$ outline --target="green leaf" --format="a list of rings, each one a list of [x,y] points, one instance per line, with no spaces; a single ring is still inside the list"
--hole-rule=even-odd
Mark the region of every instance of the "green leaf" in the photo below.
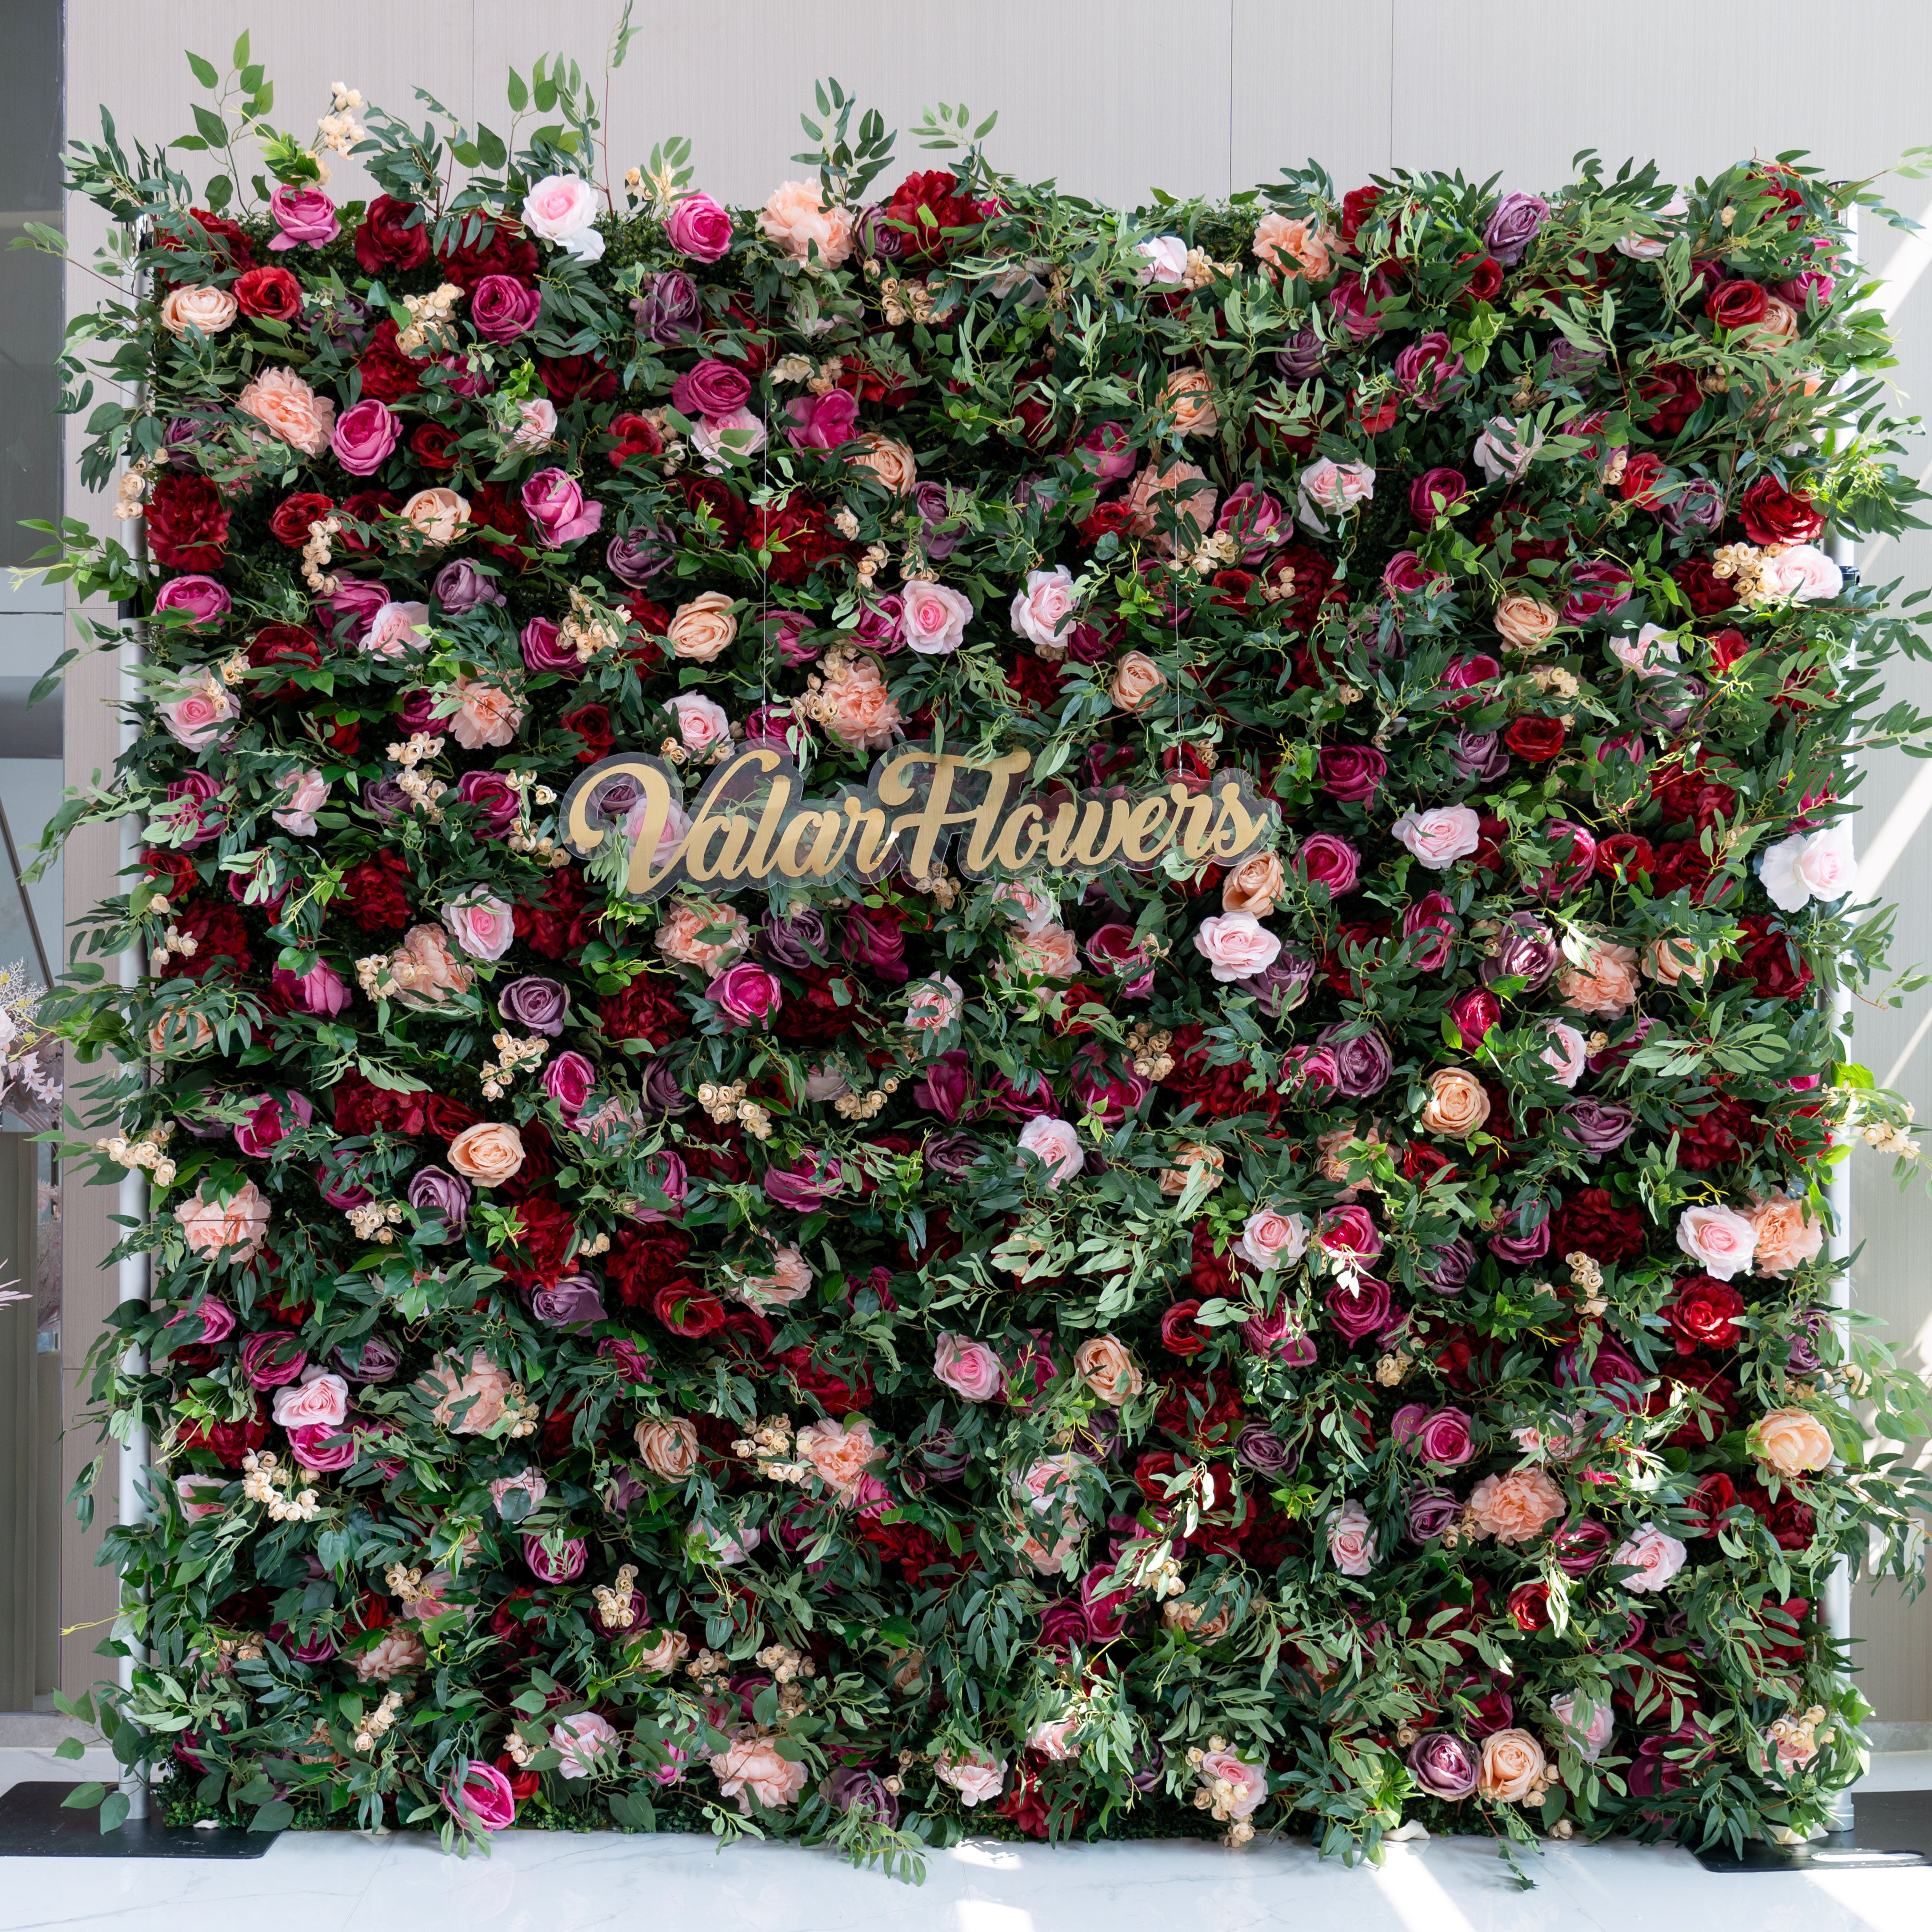
[[[526,85],[513,68],[508,70],[506,85],[506,94],[508,104],[513,112],[520,113],[528,106],[530,97]]]
[[[67,1761],[77,1761],[82,1758],[86,1748],[82,1741],[78,1738],[70,1736],[62,1739],[56,1746],[54,1754],[56,1758]]]
[[[212,110],[198,103],[193,105],[191,110],[199,135],[213,148],[225,146],[228,136],[227,126],[222,117]]]
[[[100,1782],[88,1782],[75,1786],[62,1802],[62,1808],[77,1810],[92,1808],[102,1802],[105,1796],[106,1787]]]
[[[293,1822],[295,1814],[293,1804],[284,1800],[276,1800],[262,1804],[256,1810],[248,1827],[250,1832],[268,1832],[286,1830]]]
[[[240,34],[235,44],[232,56],[232,64],[237,70],[244,69],[248,66],[250,58],[250,34],[245,28]]]
[[[124,1792],[117,1790],[107,1793],[100,1807],[99,1831],[104,1835],[118,1828],[124,1822],[130,1810],[130,1799]]]
[[[202,57],[189,51],[184,56],[196,80],[204,87],[212,90],[218,87],[220,79],[218,71],[212,64]]]

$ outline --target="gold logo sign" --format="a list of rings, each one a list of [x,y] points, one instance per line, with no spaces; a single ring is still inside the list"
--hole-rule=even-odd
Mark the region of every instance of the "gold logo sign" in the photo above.
[[[626,893],[649,901],[686,882],[714,896],[780,883],[873,882],[896,868],[912,879],[926,878],[956,844],[956,869],[969,879],[1016,879],[1043,872],[1093,873],[1112,866],[1148,868],[1177,853],[1189,864],[1235,865],[1270,844],[1280,814],[1240,771],[1222,772],[1198,790],[1180,784],[1137,790],[1120,786],[1082,790],[1060,779],[1029,788],[1033,754],[1022,751],[986,760],[909,743],[880,758],[865,788],[845,784],[828,798],[808,799],[803,772],[782,751],[764,746],[736,750],[717,766],[688,808],[676,770],[653,756],[626,754],[602,760],[578,777],[562,801],[565,841],[580,857],[609,862],[609,841],[629,842]]]

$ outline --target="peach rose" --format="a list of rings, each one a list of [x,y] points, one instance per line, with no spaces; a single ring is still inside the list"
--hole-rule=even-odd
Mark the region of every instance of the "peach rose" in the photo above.
[[[360,1682],[388,1682],[398,1676],[410,1674],[425,1666],[428,1656],[421,1634],[410,1626],[391,1624],[374,1647],[358,1654],[355,1660],[356,1672]]]
[[[1747,1439],[1751,1456],[1773,1472],[1786,1479],[1826,1468],[1832,1460],[1834,1449],[1828,1430],[1818,1418],[1802,1409],[1785,1408],[1767,1412],[1751,1427]]]
[[[669,961],[713,976],[749,948],[751,933],[742,914],[726,905],[678,902],[656,931],[656,944]],[[728,936],[721,940],[701,938],[699,934],[716,929],[727,929]]]
[[[1747,346],[1752,352],[1764,355],[1774,354],[1796,338],[1801,325],[1798,313],[1792,305],[1775,296],[1767,296],[1766,314],[1759,322],[1740,332],[1740,346]]]
[[[1668,934],[1651,941],[1643,951],[1642,971],[1665,987],[1675,988],[1683,979],[1701,986],[1706,970],[1700,955],[1688,940]]]
[[[388,987],[378,986],[378,992],[400,998],[406,1005],[431,1006],[440,1004],[447,993],[466,993],[474,982],[474,970],[452,952],[448,935],[440,925],[428,924],[412,927],[388,963]]]
[[[236,406],[304,454],[318,458],[328,451],[334,423],[335,406],[332,400],[320,396],[293,369],[273,366],[260,372],[239,394]]]
[[[212,287],[179,286],[172,290],[161,303],[158,317],[164,328],[178,337],[194,328],[206,337],[220,334],[232,326],[238,314],[238,304],[231,293]]]
[[[916,463],[914,451],[903,442],[880,434],[868,433],[855,439],[848,460],[851,465],[870,470],[894,495],[903,496],[911,492],[917,481]]]
[[[903,735],[903,718],[887,688],[878,662],[866,657],[848,666],[838,676],[827,680],[821,691],[821,718],[839,742],[852,749],[881,750]]]
[[[1506,644],[1528,654],[1539,652],[1547,643],[1559,623],[1557,611],[1532,596],[1514,593],[1501,599],[1495,615],[1494,628]]]
[[[721,592],[707,592],[680,606],[665,631],[676,656],[690,662],[707,662],[715,658],[734,640],[737,633],[737,622],[731,608],[734,599]]]
[[[809,1290],[814,1278],[813,1271],[796,1246],[787,1245],[776,1250],[772,1274],[764,1276],[748,1275],[740,1282],[736,1298],[754,1307],[790,1304]]]
[[[1754,1201],[1745,1216],[1756,1233],[1754,1270],[1760,1275],[1778,1276],[1788,1274],[1796,1268],[1816,1260],[1821,1251],[1823,1234],[1822,1221],[1811,1216],[1806,1204],[1779,1192],[1762,1202]]]
[[[454,1434],[481,1434],[500,1420],[513,1385],[512,1378],[485,1352],[474,1351],[466,1370],[460,1370],[452,1358],[440,1354],[414,1386],[424,1394],[438,1397],[432,1419]]]
[[[1640,990],[1636,974],[1637,954],[1634,948],[1600,938],[1590,940],[1590,956],[1586,967],[1566,966],[1558,978],[1558,988],[1566,1004],[1577,1010],[1606,1018],[1620,1018],[1634,1003]]]
[[[194,1196],[178,1204],[174,1214],[190,1253],[238,1266],[251,1262],[260,1252],[272,1213],[268,1202],[250,1180],[223,1203],[204,1199],[202,1183],[198,1183]]]
[[[1171,1156],[1177,1164],[1159,1172],[1158,1184],[1162,1195],[1174,1198],[1183,1196],[1199,1180],[1204,1180],[1208,1191],[1218,1190],[1224,1180],[1225,1156],[1220,1149],[1202,1143],[1184,1142],[1176,1145]]]
[[[1165,688],[1166,680],[1157,664],[1146,655],[1137,650],[1127,652],[1116,665],[1108,686],[1108,696],[1116,707],[1131,714],[1138,712]]]
[[[524,1148],[517,1128],[509,1124],[483,1121],[463,1130],[449,1144],[447,1156],[450,1167],[460,1175],[486,1186],[496,1186],[513,1178],[524,1164]]]
[[[1482,1742],[1478,1792],[1492,1802],[1516,1802],[1530,1796],[1547,1784],[1547,1762],[1540,1744],[1527,1731],[1513,1728],[1493,1732]]]
[[[1177,460],[1158,470],[1150,461],[1134,477],[1126,499],[1130,514],[1125,527],[1130,536],[1156,539],[1156,546],[1166,554],[1172,550],[1172,536],[1157,528],[1172,515],[1191,522],[1203,534],[1212,526],[1218,499],[1215,488],[1198,466]]]
[[[805,1762],[782,1756],[771,1736],[754,1732],[737,1738],[725,1753],[711,1757],[711,1768],[718,1779],[722,1796],[736,1798],[741,1811],[749,1816],[752,1797],[768,1808],[783,1808],[794,1804],[803,1789],[807,1775]]]
[[[1172,372],[1163,385],[1160,398],[1160,408],[1171,416],[1175,430],[1182,436],[1211,435],[1220,428],[1220,418],[1210,377],[1198,368],[1184,368]]]
[[[774,190],[760,213],[760,223],[763,234],[790,258],[806,262],[815,250],[819,261],[836,268],[848,260],[854,246],[850,212],[842,208],[825,208],[818,184],[787,181]]]
[[[657,1673],[668,1672],[677,1668],[689,1654],[689,1640],[681,1632],[672,1629],[658,1632],[652,1643],[636,1648],[628,1653],[628,1660],[644,1671]]]
[[[1275,902],[1284,890],[1283,868],[1278,854],[1270,851],[1256,854],[1244,861],[1224,878],[1222,884],[1222,910],[1249,914],[1258,920],[1268,918],[1275,909]]]
[[[869,1466],[885,1458],[887,1450],[873,1439],[869,1424],[861,1418],[844,1423],[836,1418],[826,1418],[799,1430],[796,1439],[797,1451],[842,1503],[852,1503]]]
[[[1015,965],[1023,975],[1066,980],[1072,979],[1080,969],[1078,944],[1072,933],[1064,927],[1051,922],[1035,932],[1021,932],[1010,935]]]
[[[651,1474],[667,1480],[680,1481],[687,1476],[695,1466],[699,1443],[694,1422],[688,1418],[662,1418],[646,1416],[636,1424],[634,1435],[640,1460]]]
[[[156,1057],[182,1058],[199,1052],[214,1040],[214,1028],[201,1012],[176,1011],[165,1015],[152,1026],[148,1036],[150,1050]]]
[[[1425,1132],[1463,1139],[1480,1130],[1488,1120],[1491,1109],[1490,1097],[1480,1081],[1465,1069],[1452,1067],[1439,1070],[1429,1078],[1430,1096],[1418,1120]]]
[[[1526,1542],[1565,1513],[1567,1504],[1562,1490],[1544,1470],[1532,1469],[1485,1477],[1478,1483],[1469,1498],[1469,1506],[1479,1534],[1494,1536],[1503,1544]]]
[[[424,544],[439,548],[454,542],[466,529],[470,516],[468,501],[454,490],[443,486],[418,490],[404,502],[399,514],[402,520],[413,527]]]
[[[458,677],[454,688],[459,699],[459,708],[448,720],[450,730],[465,750],[476,751],[486,746],[501,748],[512,742],[524,718],[521,708],[505,691],[480,681]]]
[[[1073,1370],[1102,1403],[1117,1407],[1140,1393],[1144,1385],[1142,1376],[1124,1344],[1110,1335],[1088,1338],[1076,1349]]]
[[[1313,222],[1271,211],[1259,220],[1251,246],[1254,256],[1286,274],[1299,272],[1311,284],[1327,280],[1334,270],[1330,252],[1332,238]]]

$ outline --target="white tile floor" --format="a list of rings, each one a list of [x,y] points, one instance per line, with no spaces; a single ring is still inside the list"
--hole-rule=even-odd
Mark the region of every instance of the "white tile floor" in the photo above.
[[[676,1928],[676,1932],[1261,1932],[1261,1928],[1346,1926],[1349,1932],[1924,1932],[1932,1921],[1932,1870],[1711,1876],[1682,1851],[1622,1844],[1550,1848],[1531,1864],[1535,1889],[1518,1890],[1485,1840],[1465,1838],[1393,1846],[1384,1868],[1348,1870],[1292,1843],[1231,1852],[1196,1843],[1046,1848],[980,1840],[934,1857],[924,1888],[915,1889],[792,1846],[746,1844],[720,1856],[708,1840],[509,1833],[488,1859],[448,1860],[430,1840],[287,1834],[259,1862],[217,1863],[16,1859],[0,1864],[0,1932],[206,1932],[236,1926],[288,1932],[592,1932],[600,1928]],[[1876,1760],[1871,1789],[1932,1788],[1932,1752]],[[0,1784],[49,1772],[8,1752]]]

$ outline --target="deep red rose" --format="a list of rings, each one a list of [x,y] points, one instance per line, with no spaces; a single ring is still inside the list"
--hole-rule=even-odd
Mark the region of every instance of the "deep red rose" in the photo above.
[[[295,493],[283,500],[270,518],[270,530],[279,542],[290,548],[301,550],[309,539],[310,524],[328,516],[336,507],[331,498],[316,492]]]
[[[266,1406],[258,1395],[253,1414],[239,1421],[227,1420],[212,1424],[196,1420],[183,1423],[176,1442],[178,1451],[202,1448],[212,1454],[225,1468],[239,1469],[248,1453],[261,1450],[268,1441],[268,1420]]]
[[[1641,1213],[1618,1210],[1606,1189],[1584,1189],[1563,1205],[1551,1219],[1550,1255],[1559,1258],[1578,1250],[1590,1255],[1600,1263],[1621,1263],[1643,1252],[1647,1233]]]
[[[469,1105],[445,1094],[431,1094],[424,1100],[423,1108],[423,1131],[447,1143],[484,1118]],[[523,1131],[526,1143],[526,1174],[528,1168],[533,1129],[526,1124]]]
[[[1662,459],[1654,452],[1640,452],[1629,457],[1618,487],[1623,500],[1643,508],[1654,511],[1660,506],[1654,488],[1663,467]]]
[[[1194,1322],[1202,1304],[1196,1300],[1187,1299],[1173,1304],[1163,1313],[1160,1327],[1162,1346],[1171,1353],[1184,1358],[1196,1357],[1205,1348],[1209,1337]]]
[[[1702,832],[1720,817],[1729,820],[1736,813],[1738,801],[1735,788],[1710,776],[1707,760],[1701,756],[1694,766],[1665,765],[1653,769],[1650,792],[1663,811],[1666,825],[1690,822]]]
[[[1366,403],[1359,394],[1351,397],[1348,406],[1351,419],[1366,434],[1372,436],[1384,433],[1393,426],[1399,412],[1399,404],[1395,397],[1385,395],[1378,400]]]
[[[1772,1533],[1780,1548],[1790,1552],[1808,1550],[1816,1536],[1816,1511],[1786,1489],[1774,1504],[1766,1490],[1755,1484],[1747,1484],[1739,1490],[1738,1500],[1746,1503]]]
[[[1731,580],[1716,576],[1712,559],[1699,555],[1683,559],[1672,566],[1671,574],[1696,616],[1701,618],[1714,616],[1736,607],[1738,601]]]
[[[206,209],[191,208],[188,214],[202,232],[197,237],[189,220],[175,213],[165,217],[154,236],[152,246],[170,251],[192,250],[208,253],[237,270],[247,271],[255,266],[253,241],[238,224]]]
[[[394,492],[386,489],[358,490],[346,498],[340,509],[344,526],[334,540],[337,550],[358,557],[374,555],[377,547],[375,542],[358,534],[354,526],[366,527],[373,532],[380,528],[386,515],[400,509],[401,500]]]
[[[1131,507],[1125,500],[1114,500],[1099,503],[1078,526],[1082,541],[1088,545],[1096,544],[1102,536],[1108,535],[1119,536],[1123,532],[1132,514]]]
[[[1547,1627],[1550,1622],[1549,1585],[1541,1582],[1530,1582],[1519,1585],[1511,1592],[1505,1604],[1508,1614],[1519,1630],[1529,1634]]]
[[[1723,1516],[1737,1502],[1738,1493],[1730,1477],[1720,1472],[1709,1473],[1701,1478],[1685,1503],[1685,1515],[1694,1526],[1693,1534],[1702,1537],[1716,1535]]]
[[[1454,1179],[1456,1170],[1447,1156],[1424,1142],[1412,1141],[1405,1144],[1399,1168],[1405,1178],[1425,1187],[1438,1180],[1447,1182]]]
[[[301,284],[289,271],[279,266],[251,268],[238,278],[230,290],[242,314],[291,323],[302,314],[303,298]]]
[[[1755,980],[1760,992],[1770,998],[1796,999],[1813,982],[1813,970],[1797,952],[1792,939],[1783,931],[1774,930],[1768,915],[1746,915],[1738,919],[1747,943],[1732,973]]]
[[[576,1230],[576,1218],[558,1201],[546,1195],[531,1195],[518,1204],[516,1212],[520,1232],[509,1256],[507,1272],[516,1286],[526,1290],[554,1285],[569,1268],[565,1256]]]
[[[587,896],[576,869],[569,868],[554,872],[536,901],[518,903],[512,910],[517,937],[544,958],[560,960],[588,942]]]
[[[1823,532],[1825,518],[1806,494],[1790,491],[1770,476],[1760,476],[1746,489],[1739,503],[1739,513],[1746,534],[1753,544],[1760,545],[1810,543]]]
[[[486,483],[478,487],[470,496],[470,527],[479,541],[496,550],[526,546],[531,540],[527,518],[517,499],[501,484]]]
[[[438,255],[439,265],[448,280],[472,292],[477,284],[491,274],[509,276],[530,286],[538,273],[539,259],[536,244],[507,220],[500,217],[492,223],[483,224],[472,214],[458,231],[458,244]],[[469,236],[472,223],[482,230],[474,239],[464,243],[460,238]]]
[[[814,569],[829,560],[849,554],[852,547],[830,529],[824,510],[795,492],[778,503],[753,506],[742,526],[744,548],[752,553],[770,552],[768,574],[772,581],[792,586],[803,583]]]
[[[322,646],[313,632],[304,626],[283,622],[266,626],[251,637],[246,648],[248,662],[256,668],[280,668],[312,669],[320,665]],[[277,683],[266,680],[256,687],[256,696],[267,700],[295,694],[301,688],[290,680]]]
[[[1681,1119],[1679,1127],[1678,1164],[1690,1172],[1703,1172],[1742,1158],[1746,1136],[1755,1138],[1752,1111],[1748,1105],[1733,1100],[1722,1101],[1700,1114]]]
[[[1636,410],[1648,406],[1652,410],[1645,425],[1652,434],[1666,440],[1677,436],[1705,400],[1696,370],[1675,364],[1652,366],[1638,381]]]
[[[801,1394],[815,1400],[829,1416],[844,1416],[870,1406],[876,1393],[868,1371],[861,1367],[854,1382],[814,1364],[810,1348],[802,1346],[777,1352],[773,1359],[784,1366]]]
[[[1679,1354],[1694,1354],[1699,1348],[1726,1349],[1736,1346],[1741,1337],[1736,1320],[1744,1311],[1743,1295],[1730,1284],[1701,1274],[1686,1277],[1679,1282],[1675,1298],[1664,1312]]]
[[[1719,328],[1735,329],[1762,322],[1768,312],[1768,292],[1760,284],[1743,280],[1729,280],[1720,282],[1706,296],[1706,314]]]
[[[142,853],[142,868],[151,883],[162,890],[176,905],[196,890],[200,883],[193,859],[185,852],[148,849]]]
[[[975,228],[984,220],[986,210],[976,201],[957,194],[957,178],[949,172],[935,170],[910,173],[898,186],[884,210],[886,218],[902,230],[904,258],[915,263],[942,262],[966,238],[945,234],[944,230]]]
[[[417,425],[410,437],[410,447],[425,469],[440,473],[452,470],[456,464],[454,448],[458,436],[454,430],[437,422],[425,422]]]
[[[1341,239],[1345,247],[1352,247],[1360,230],[1373,214],[1381,200],[1382,189],[1373,186],[1366,186],[1348,192],[1343,197],[1342,208]]]
[[[1734,626],[1726,626],[1710,634],[1706,640],[1712,669],[1718,670],[1728,670],[1753,648],[1745,634]]]
[[[385,194],[371,201],[354,236],[354,250],[358,264],[367,275],[384,276],[421,267],[430,257],[430,232],[422,209],[417,205],[398,200]]]
[[[589,703],[560,716],[559,725],[580,740],[575,755],[578,763],[591,764],[610,754],[614,748],[615,741],[608,708],[601,703]]]
[[[552,400],[560,406],[578,400],[602,403],[614,398],[619,391],[619,378],[599,356],[575,355],[556,358],[539,356],[536,358],[538,377]]]
[[[657,1290],[680,1278],[680,1270],[692,1249],[691,1238],[680,1231],[663,1225],[642,1227],[632,1225],[619,1232],[604,1264],[608,1279],[616,1286],[620,1300],[628,1307],[649,1306]]]
[[[661,432],[647,418],[632,412],[622,412],[614,418],[608,426],[608,433],[616,440],[608,455],[612,466],[620,469],[632,458],[642,454],[653,457],[662,454],[664,442]]]
[[[634,981],[622,992],[601,1000],[598,1010],[605,1036],[614,1040],[643,1040],[660,1048],[687,1030],[689,1021],[669,987],[646,976]]]
[[[381,1127],[407,1137],[422,1132],[426,1093],[418,1089],[401,1093],[376,1088],[358,1072],[352,1071],[342,1075],[334,1086],[334,1124],[338,1134],[346,1136],[364,1136]]]
[[[1458,265],[1472,263],[1467,280],[1456,300],[1473,303],[1490,302],[1502,290],[1504,270],[1492,256],[1466,255],[1459,258]]]
[[[1050,664],[1036,656],[1028,655],[1018,658],[1006,674],[1005,684],[1016,695],[1021,706],[1028,710],[1042,710],[1059,704],[1066,673],[1058,665]]]
[[[1741,1401],[1734,1379],[1715,1363],[1670,1363],[1661,1371],[1663,1383],[1648,1399],[1646,1406],[1650,1414],[1659,1414],[1685,1389],[1703,1402],[1685,1401],[1685,1418],[1666,1439],[1671,1446],[1703,1448],[1728,1431],[1740,1413]]]
[[[230,526],[230,516],[213,483],[204,477],[168,471],[155,482],[146,506],[146,520],[150,554],[164,568],[181,572],[213,573],[222,568]]]
[[[796,974],[802,994],[788,998],[772,1022],[776,1037],[788,1045],[806,1048],[826,1046],[850,1030],[865,1016],[856,1000],[860,988],[851,977],[813,967]],[[832,990],[836,980],[844,994],[843,1000]]]
[[[1502,734],[1503,742],[1513,754],[1531,763],[1542,764],[1553,759],[1562,750],[1568,729],[1566,721],[1530,715],[1514,720]]]
[[[386,848],[349,868],[344,875],[341,904],[350,920],[363,931],[372,932],[400,930],[408,924],[410,915],[409,892],[413,880],[408,864],[398,851]]]
[[[1656,863],[1655,855],[1649,841],[1638,835],[1625,832],[1612,833],[1598,842],[1594,865],[1597,876],[1607,879],[1627,880],[1637,878],[1649,878]]]
[[[385,319],[371,333],[358,362],[363,397],[391,403],[416,393],[421,387],[422,365],[398,346],[398,329],[393,320]]]

